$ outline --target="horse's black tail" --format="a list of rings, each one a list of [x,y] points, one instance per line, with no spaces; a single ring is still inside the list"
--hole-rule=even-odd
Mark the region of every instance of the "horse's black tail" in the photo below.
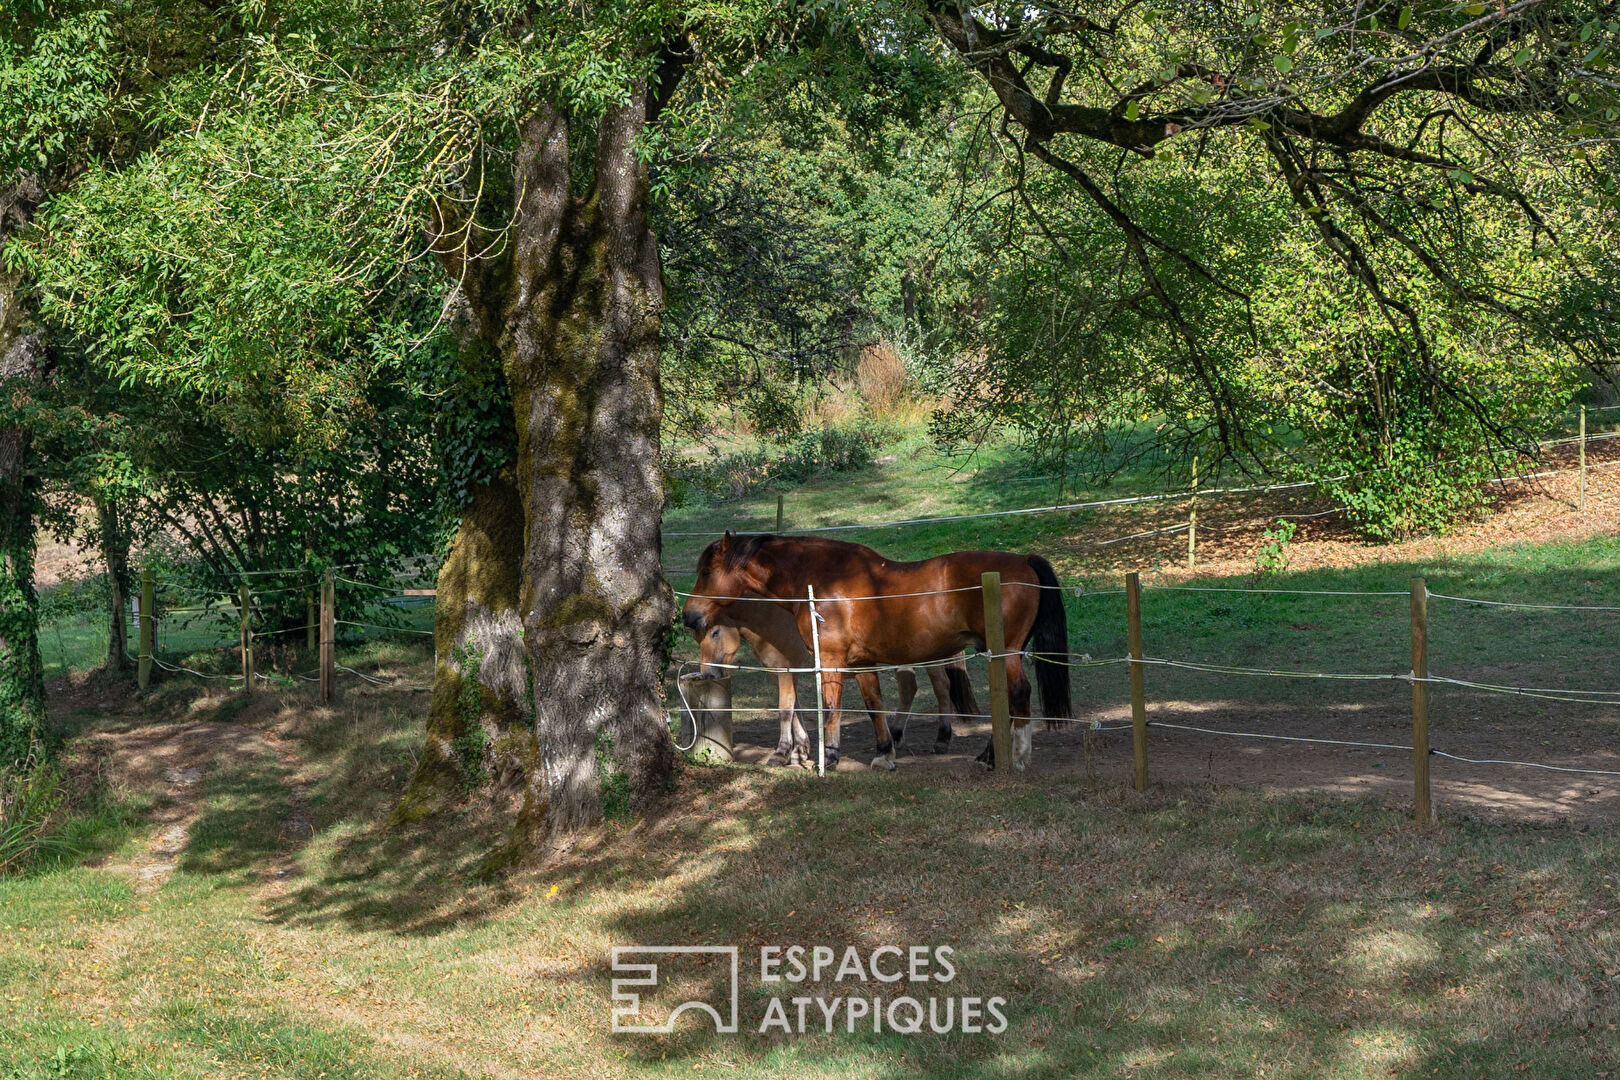
[[[1044,713],[1051,727],[1056,720],[1066,720],[1072,718],[1067,625],[1061,590],[1056,575],[1048,561],[1036,554],[1027,559],[1041,587],[1037,615],[1024,648],[1031,658]]]

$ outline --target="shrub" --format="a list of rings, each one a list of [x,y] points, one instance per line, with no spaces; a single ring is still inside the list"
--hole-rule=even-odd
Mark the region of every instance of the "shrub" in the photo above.
[[[0,772],[0,875],[13,870],[43,855],[70,853],[70,845],[53,835],[57,812],[63,803],[60,775],[55,768],[40,761],[37,754],[31,754],[19,763]]]
[[[1499,473],[1491,455],[1463,447],[1451,452],[1414,440],[1369,447],[1364,451],[1344,454],[1331,463],[1353,474],[1346,481],[1323,480],[1322,491],[1346,506],[1350,517],[1371,539],[1388,542],[1423,534],[1444,532],[1487,501],[1489,482]]]
[[[891,416],[908,396],[908,372],[903,359],[888,341],[880,341],[862,349],[856,366],[855,379],[861,399],[872,416],[881,419]]]
[[[849,426],[830,426],[807,432],[789,441],[777,457],[760,450],[749,450],[716,457],[705,463],[666,461],[666,485],[672,505],[684,505],[698,493],[715,500],[737,499],[767,487],[805,482],[822,473],[851,471],[871,464],[875,451],[890,437],[885,427],[867,421]]]
[[[1279,517],[1275,527],[1264,531],[1256,556],[1255,565],[1257,577],[1278,574],[1286,570],[1291,561],[1290,546],[1297,530],[1297,524]]]

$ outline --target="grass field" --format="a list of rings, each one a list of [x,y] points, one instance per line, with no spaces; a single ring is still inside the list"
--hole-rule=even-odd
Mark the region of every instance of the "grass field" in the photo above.
[[[241,698],[219,684],[168,678],[143,705],[95,680],[56,684],[55,713],[86,811],[69,825],[83,855],[0,880],[0,1077],[765,1077],[1581,1077],[1620,1074],[1620,858],[1612,824],[1492,823],[1452,814],[1420,832],[1392,802],[1171,780],[1137,795],[1112,771],[1036,770],[1010,781],[962,766],[814,777],[798,771],[685,765],[664,807],[643,822],[607,824],[558,865],[487,882],[476,871],[508,821],[510,793],[479,801],[411,833],[380,827],[414,765],[432,657],[413,642],[369,642],[344,658],[384,685],[348,681],[331,709],[297,686]],[[1277,587],[1401,592],[1417,573],[1436,591],[1494,599],[1620,606],[1620,515],[1596,497],[1586,525],[1529,542],[1456,539],[1380,552],[1307,536]],[[955,994],[1006,998],[1007,1031],[995,1035],[828,1031],[759,1034],[769,994],[751,960],[769,945],[952,946]],[[1246,666],[1399,672],[1406,665],[1406,600],[1147,592],[1143,613],[1149,654]],[[1607,686],[1617,664],[1613,616],[1446,606],[1431,607],[1434,671],[1546,685]],[[612,1035],[609,948],[629,944],[737,944],[743,956],[741,1032],[719,1036],[687,1018],[672,1036]],[[1153,670],[1149,694],[1159,711],[1219,704],[1225,715],[1283,730],[1329,712],[1347,727],[1399,726],[1405,686],[1216,678]],[[1006,485],[937,471],[924,455],[795,490],[788,512],[856,519],[988,508],[1013,498]],[[1617,710],[1449,691],[1435,694],[1436,736],[1499,738],[1549,755],[1614,752]],[[1097,558],[1082,541],[1118,521],[1079,517],[970,523],[892,536],[896,555],[989,544],[1053,552],[1066,579],[1107,591],[1136,551]],[[1101,659],[1124,651],[1121,598],[1069,597],[1072,646]],[[1084,671],[1077,698],[1086,716],[1122,706],[1124,668]],[[1150,584],[1252,585],[1241,552],[1213,559],[1206,578],[1161,568]],[[740,506],[683,510],[668,527],[696,531],[738,519]],[[690,564],[698,543],[668,546],[666,564]],[[710,975],[688,973],[684,987],[718,991]]]
[[[476,809],[412,835],[377,828],[409,770],[418,721],[383,693],[323,713],[297,698],[265,699],[216,728],[193,796],[156,774],[119,793],[124,815],[104,815],[102,858],[0,880],[1,1076],[775,1076],[1595,1076],[1614,1068],[1620,948],[1612,917],[1619,853],[1612,832],[1451,824],[1420,834],[1397,814],[1355,802],[1176,785],[1139,796],[1113,783],[1043,775],[1012,784],[972,773],[903,784],[876,774],[840,776],[831,788],[804,774],[688,767],[665,813],[637,826],[611,825],[559,867],[486,884],[472,874],[490,839],[490,818]],[[999,1035],[757,1034],[761,988],[745,963],[742,1033],[727,1037],[683,1027],[672,1037],[610,1035],[608,949],[623,943],[736,943],[746,957],[761,944],[952,945],[959,993],[1007,998],[1008,1030]],[[155,844],[142,821],[191,799],[190,826],[166,878],[132,873]]]

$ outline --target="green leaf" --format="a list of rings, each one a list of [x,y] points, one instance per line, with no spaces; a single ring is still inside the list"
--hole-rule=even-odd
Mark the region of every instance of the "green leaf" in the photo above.
[[[1408,6],[1402,8],[1397,19],[1397,26],[1399,30],[1405,30],[1410,24],[1412,17],[1412,8]]]
[[[1273,56],[1273,63],[1276,68],[1281,74],[1285,75],[1289,73],[1294,65],[1293,59],[1285,53],[1279,53]]]
[[[1513,58],[1513,63],[1517,66],[1523,67],[1531,58],[1531,50],[1527,47],[1523,47],[1516,52]]]
[[[1139,102],[1134,99],[1128,103],[1124,113],[1125,117],[1128,121],[1134,121],[1138,119],[1139,113]]]

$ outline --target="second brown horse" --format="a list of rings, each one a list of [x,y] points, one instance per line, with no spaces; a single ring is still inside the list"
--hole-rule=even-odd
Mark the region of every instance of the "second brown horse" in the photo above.
[[[1048,726],[1071,717],[1066,617],[1058,581],[1049,563],[1041,556],[989,551],[959,552],[914,562],[891,561],[870,547],[818,537],[728,533],[705,549],[698,562],[696,582],[683,610],[683,623],[698,634],[735,603],[775,603],[792,615],[805,642],[812,640],[807,589],[815,588],[826,713],[824,732],[828,766],[838,761],[843,668],[923,664],[953,656],[967,646],[983,650],[986,644],[981,582],[983,572],[1001,574],[1009,701],[1013,722],[1014,768],[1027,767],[1032,743],[1029,726],[1031,687],[1024,670],[1024,652],[1029,651]],[[878,754],[893,766],[893,743],[882,715],[875,672],[858,672],[855,678],[874,720]],[[979,759],[993,763],[993,743]]]

